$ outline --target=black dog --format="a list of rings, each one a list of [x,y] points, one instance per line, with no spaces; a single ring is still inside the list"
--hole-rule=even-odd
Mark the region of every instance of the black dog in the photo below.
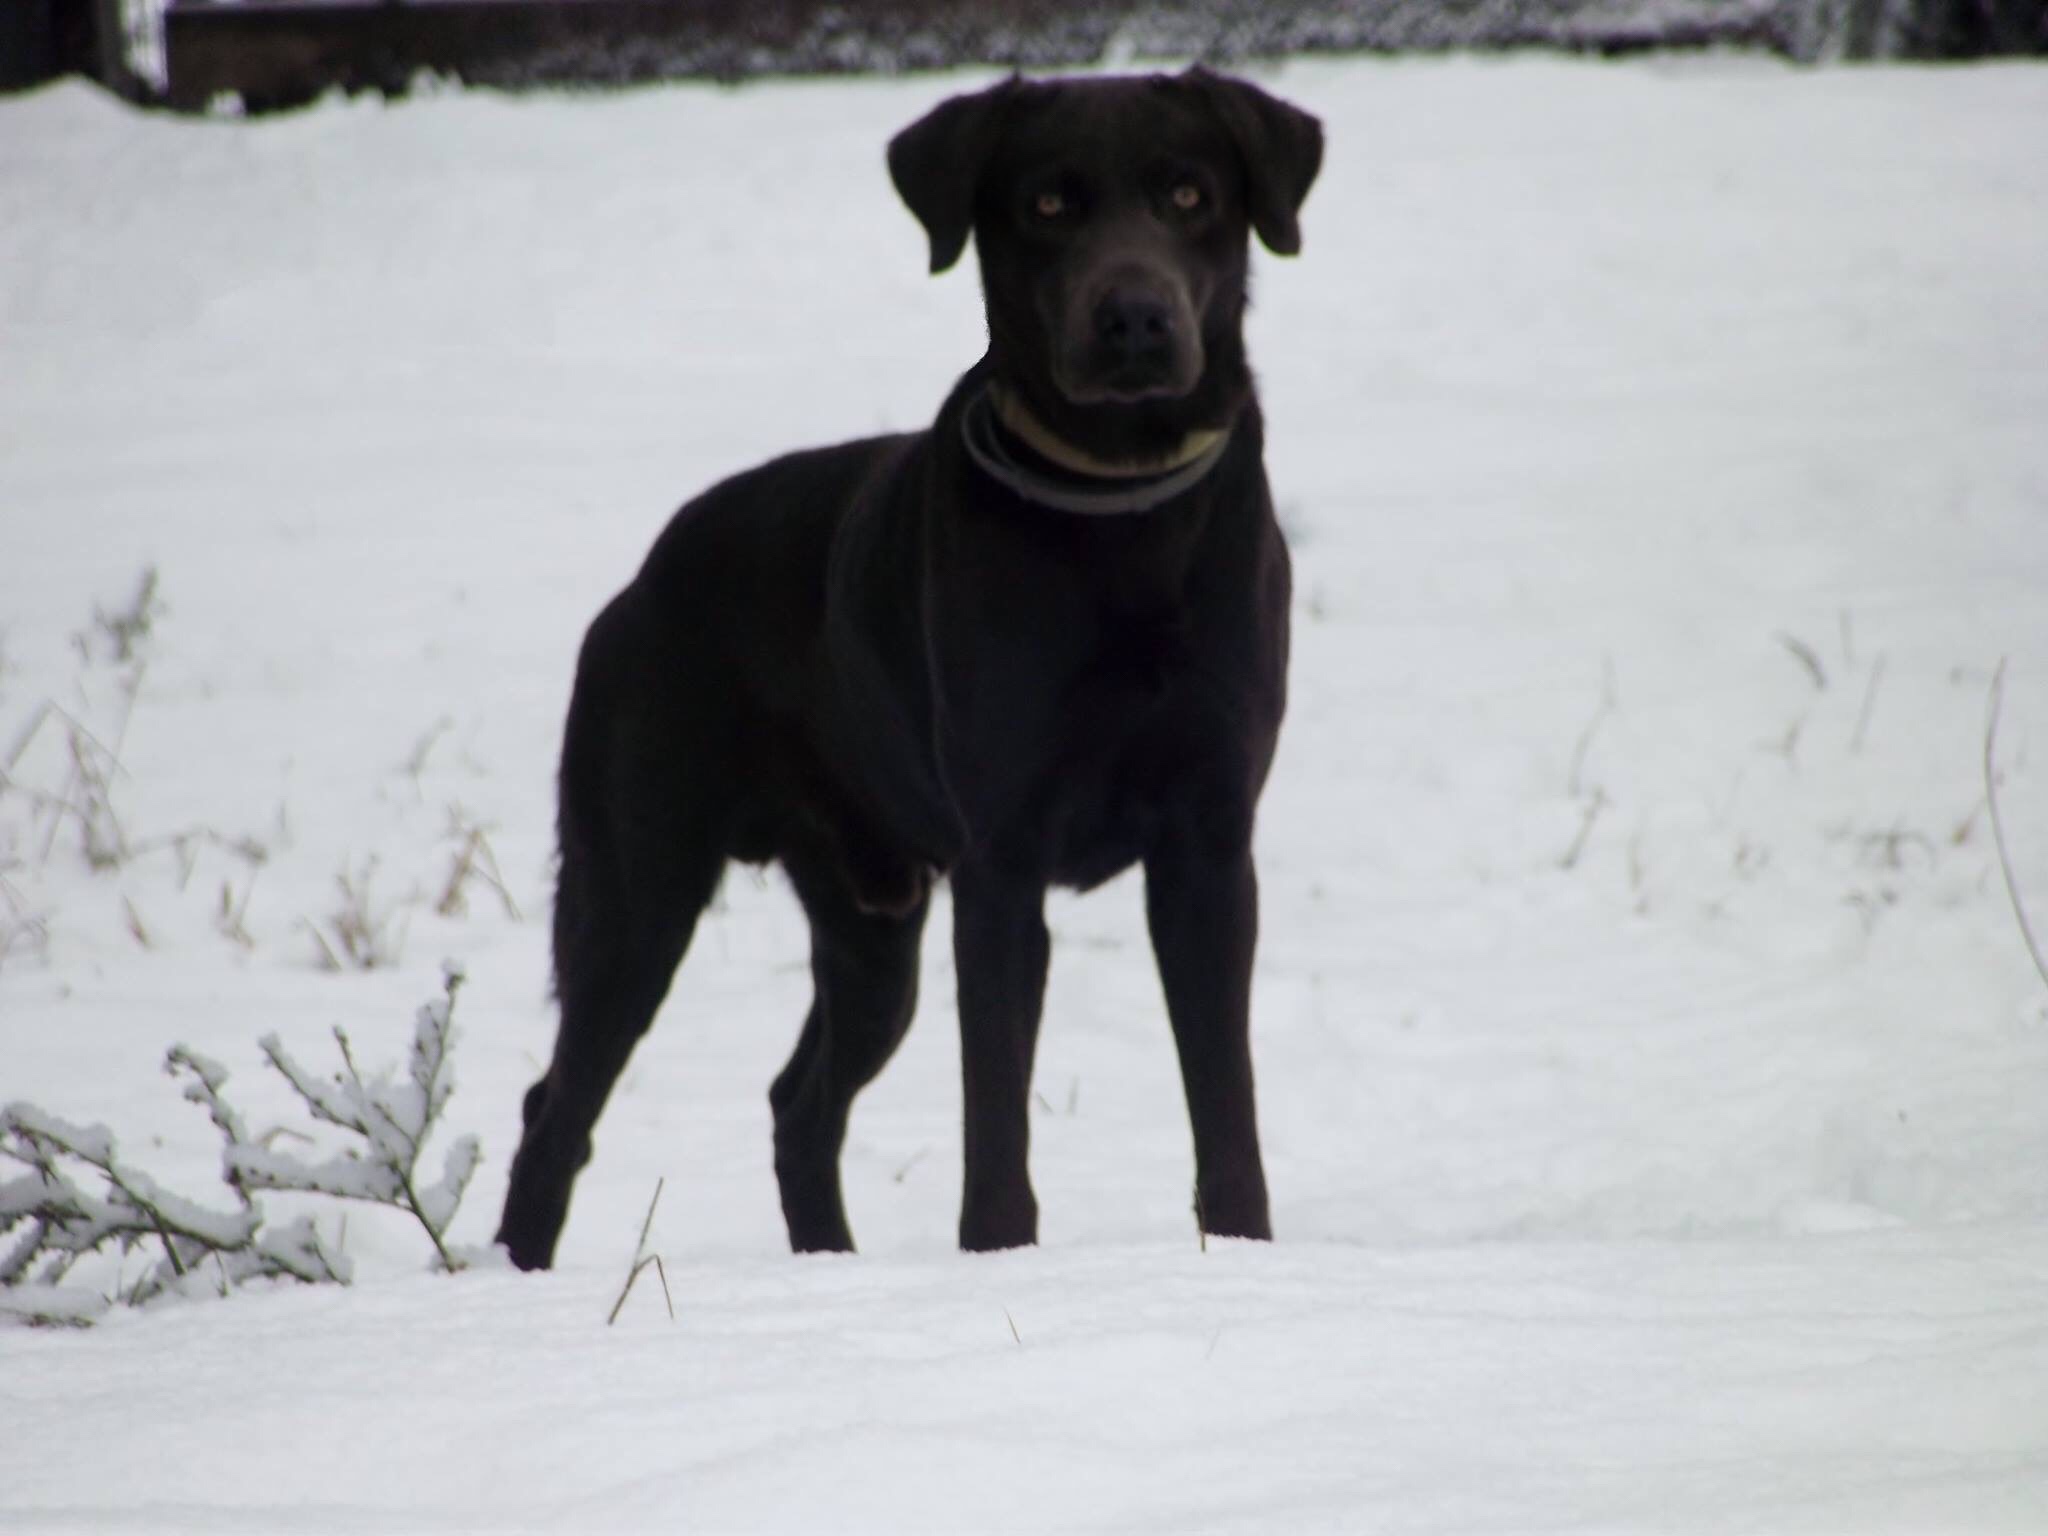
[[[893,182],[929,234],[933,272],[950,268],[975,233],[986,299],[990,349],[950,394],[931,429],[794,454],[723,482],[683,508],[584,641],[561,762],[555,964],[561,1021],[551,1066],[530,1091],[498,1238],[525,1269],[549,1264],[599,1111],[661,1000],[728,859],[783,864],[811,923],[815,997],[791,1060],[772,1087],[775,1167],[794,1249],[850,1250],[838,1165],[851,1102],[898,1045],[914,1012],[921,931],[934,878],[951,879],[965,1099],[961,1246],[987,1250],[1035,1242],[1037,1209],[1027,1170],[1029,1088],[1048,957],[1043,894],[1054,883],[1088,889],[1142,860],[1149,922],[1192,1117],[1200,1227],[1213,1234],[1270,1237],[1247,1034],[1256,922],[1252,824],[1284,709],[1290,574],[1262,463],[1262,425],[1242,344],[1250,229],[1278,254],[1299,250],[1297,215],[1322,159],[1317,120],[1245,83],[1198,70],[1168,77],[1008,83],[945,102],[889,145]]]

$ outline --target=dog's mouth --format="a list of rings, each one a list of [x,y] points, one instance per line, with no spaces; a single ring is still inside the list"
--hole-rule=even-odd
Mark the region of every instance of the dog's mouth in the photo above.
[[[1155,345],[1136,350],[1126,347],[1106,346],[1091,338],[1072,343],[1053,359],[1052,380],[1062,396],[1073,405],[1133,404],[1177,400],[1192,394],[1202,378],[1203,355],[1199,337],[1189,328],[1161,338]]]
[[[1191,393],[1199,375],[1184,381],[1176,377],[1162,376],[1155,370],[1119,369],[1082,378],[1056,377],[1061,394],[1072,404],[1083,406],[1107,404],[1135,404],[1143,402],[1180,399]]]

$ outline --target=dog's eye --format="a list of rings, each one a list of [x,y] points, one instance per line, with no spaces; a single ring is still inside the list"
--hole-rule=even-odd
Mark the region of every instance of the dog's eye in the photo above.
[[[1067,200],[1057,191],[1048,190],[1040,192],[1036,197],[1033,206],[1038,217],[1049,220],[1057,219],[1067,211]]]
[[[1170,193],[1170,198],[1175,208],[1183,212],[1191,212],[1200,207],[1204,199],[1201,189],[1193,182],[1182,182],[1173,186]]]

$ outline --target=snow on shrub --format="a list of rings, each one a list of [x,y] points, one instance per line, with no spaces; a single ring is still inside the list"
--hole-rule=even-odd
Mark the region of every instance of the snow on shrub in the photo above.
[[[437,1268],[452,1272],[465,1267],[443,1240],[481,1155],[476,1136],[461,1135],[448,1147],[438,1179],[423,1181],[420,1160],[455,1086],[449,1060],[454,999],[464,977],[452,964],[444,969],[444,994],[419,1009],[404,1077],[387,1068],[367,1078],[359,1071],[345,1032],[335,1029],[343,1070],[324,1078],[306,1069],[270,1034],[258,1044],[313,1117],[362,1140],[317,1161],[275,1149],[282,1127],[254,1137],[222,1092],[229,1074],[220,1064],[181,1044],[168,1051],[165,1070],[183,1080],[183,1096],[206,1110],[223,1137],[222,1177],[236,1204],[227,1211],[187,1198],[122,1160],[107,1126],[74,1124],[24,1102],[0,1108],[0,1158],[16,1165],[17,1177],[0,1176],[0,1317],[47,1325],[86,1326],[117,1303],[138,1306],[172,1295],[219,1294],[253,1280],[349,1283],[348,1258],[329,1248],[309,1215],[279,1225],[268,1222],[257,1191],[314,1194],[391,1206],[415,1217],[433,1244]],[[157,1255],[138,1278],[107,1293],[67,1281],[78,1260],[111,1247]]]

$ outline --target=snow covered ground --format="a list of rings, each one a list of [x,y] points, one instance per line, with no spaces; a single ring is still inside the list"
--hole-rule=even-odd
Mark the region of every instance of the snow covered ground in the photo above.
[[[987,1258],[952,1253],[960,1135],[945,912],[934,916],[920,1022],[854,1117],[846,1169],[859,1258],[789,1258],[772,1187],[765,1092],[807,1002],[803,928],[781,884],[735,873],[607,1114],[552,1276],[429,1276],[420,1233],[353,1213],[357,1284],[118,1312],[88,1334],[0,1329],[0,1529],[11,1531],[954,1530],[1941,1533],[2048,1530],[2048,993],[2023,951],[1983,814],[1982,753],[1991,669],[2010,657],[1998,758],[2016,873],[2048,928],[2048,293],[2048,69],[1811,72],[1717,60],[1300,63],[1268,82],[1326,117],[1332,149],[1294,264],[1261,257],[1253,338],[1297,572],[1295,704],[1260,826],[1265,915],[1255,1039],[1278,1244],[1195,1246],[1187,1133],[1134,882],[1059,903],[1034,1146],[1045,1246]],[[220,1202],[217,1136],[160,1071],[173,1041],[219,1058],[251,1120],[289,1117],[256,1037],[324,1062],[335,1022],[369,1059],[396,1059],[447,955],[467,966],[451,1122],[487,1148],[456,1239],[488,1238],[525,1087],[549,1049],[545,938],[553,756],[579,631],[695,488],[784,447],[923,422],[980,342],[973,277],[925,278],[921,234],[888,190],[879,145],[960,78],[334,105],[262,124],[145,119],[75,85],[0,102],[0,754],[27,738],[0,799],[0,1096],[113,1127],[132,1162]],[[130,856],[97,873],[29,792],[63,795],[70,763],[45,699],[121,748],[111,799]],[[119,610],[153,564],[161,595],[131,713],[91,615]],[[321,970],[346,870],[391,963]],[[463,915],[436,912],[469,827],[483,828],[518,914],[475,880]],[[666,1255],[675,1321],[648,1277],[605,1328],[656,1178],[666,1176],[650,1246]]]

